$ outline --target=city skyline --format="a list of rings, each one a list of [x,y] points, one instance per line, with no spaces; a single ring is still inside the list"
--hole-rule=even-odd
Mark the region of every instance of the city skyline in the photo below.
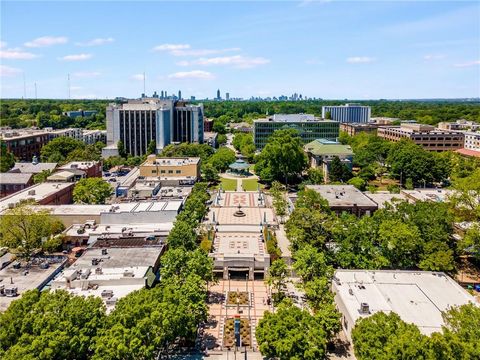
[[[270,97],[300,93],[310,98],[337,99],[359,99],[468,98],[480,96],[479,24],[480,4],[472,2],[349,2],[308,1],[304,2],[195,3],[185,2],[178,3],[124,2],[113,3],[2,2],[1,69],[1,98],[36,98],[69,98],[113,98],[118,96],[138,98],[145,87],[147,95],[162,89],[176,95],[180,89],[183,98],[214,99],[217,88],[221,90],[222,98],[229,92],[231,98]],[[135,28],[122,26],[133,14],[135,19]],[[106,19],[114,14],[115,20],[106,25]],[[159,24],[157,14],[172,14],[162,17]],[[179,13],[182,17],[181,25],[176,18]]]

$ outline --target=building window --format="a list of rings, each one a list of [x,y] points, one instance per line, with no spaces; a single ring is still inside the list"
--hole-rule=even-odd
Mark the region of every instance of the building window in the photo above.
[[[156,174],[157,172],[157,170],[152,170],[152,174]]]
[[[161,170],[161,174],[165,174],[165,170]]]
[[[176,174],[181,174],[181,170],[176,170]]]
[[[168,170],[169,175],[170,174],[173,174],[173,170]]]

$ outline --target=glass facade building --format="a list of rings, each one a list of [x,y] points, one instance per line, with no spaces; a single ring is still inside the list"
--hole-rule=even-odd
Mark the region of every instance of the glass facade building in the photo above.
[[[293,129],[297,130],[304,144],[320,138],[335,141],[339,135],[339,122],[327,120],[310,120],[290,118],[286,120],[276,120],[272,118],[254,121],[254,128],[253,133],[254,139],[254,143],[257,149],[261,150],[266,145],[268,138],[272,135],[274,131],[284,129]]]

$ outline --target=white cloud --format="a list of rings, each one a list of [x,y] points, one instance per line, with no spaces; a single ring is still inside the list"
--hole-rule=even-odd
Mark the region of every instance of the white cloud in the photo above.
[[[21,73],[23,71],[20,69],[11,67],[3,65],[0,65],[0,76],[3,77],[7,77],[14,76]]]
[[[215,76],[211,73],[206,71],[198,70],[194,70],[192,71],[182,72],[178,72],[168,75],[168,78],[173,79],[213,79],[214,77]]]
[[[190,49],[190,45],[188,44],[161,44],[163,45],[158,45],[153,48],[152,50],[155,51],[174,51],[179,50]]]
[[[139,81],[143,81],[144,77],[144,74],[135,74],[131,76],[130,79]],[[145,79],[147,78],[145,74]]]
[[[27,47],[43,47],[60,44],[64,44],[68,42],[68,38],[66,37],[61,37],[43,36],[45,37],[40,37],[29,42],[23,44]]]
[[[476,61],[472,61],[463,63],[459,63],[452,65],[455,67],[463,68],[464,67],[470,67],[478,65],[480,65],[480,60],[474,60]]]
[[[94,71],[88,72],[90,71],[87,71],[83,72],[76,72],[72,74],[72,76],[80,78],[91,78],[100,76],[101,74],[100,72]]]
[[[372,57],[362,56],[359,56],[355,57],[350,57],[346,59],[347,63],[353,63],[351,64],[358,63],[370,63],[375,61],[376,59]]]
[[[26,60],[28,60],[33,59],[38,57],[38,55],[32,53],[26,52],[18,48],[15,48],[11,49],[0,49],[0,58],[5,59]]]
[[[7,43],[4,41],[0,41],[0,48],[3,48],[7,46]]]
[[[106,38],[97,38],[84,42],[78,42],[74,45],[81,46],[98,46],[114,42],[114,38],[110,37]]]
[[[217,57],[207,58],[200,58],[195,60],[189,61],[181,61],[176,64],[181,66],[198,65],[207,66],[218,65],[223,65],[232,66],[238,68],[253,68],[253,67],[270,63],[270,60],[262,57],[256,57],[252,58],[239,55],[232,56]]]
[[[323,61],[316,59],[307,59],[305,62],[306,64],[311,65],[323,65],[324,63]]]
[[[428,61],[431,60],[438,60],[443,59],[447,56],[446,55],[440,54],[428,54],[423,56],[423,59]]]
[[[241,50],[240,48],[236,47],[237,48],[215,49],[188,49],[172,50],[170,53],[175,56],[204,56],[218,54],[228,52],[237,52]]]
[[[83,61],[92,58],[92,54],[87,54],[83,53],[81,54],[77,54],[67,55],[60,58],[59,59],[59,60],[66,61]]]

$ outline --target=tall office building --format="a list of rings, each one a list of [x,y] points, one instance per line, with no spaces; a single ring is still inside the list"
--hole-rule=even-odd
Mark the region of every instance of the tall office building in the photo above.
[[[339,106],[322,106],[322,118],[326,118],[328,117],[333,120],[343,123],[364,123],[370,121],[371,113],[371,108],[368,106],[362,106],[358,104],[347,104]],[[329,114],[331,116],[326,116]]]
[[[221,99],[220,89],[217,90],[217,95],[216,99],[218,100],[222,100]]]
[[[304,114],[277,114],[265,119],[261,119],[253,121],[254,127],[253,131],[254,143],[257,149],[261,149],[266,145],[268,138],[272,135],[274,131],[284,129],[291,128],[297,130],[304,144],[305,144],[317,139],[326,139],[334,142],[339,136],[339,122],[315,118],[314,115]]]
[[[178,92],[178,99],[181,100],[182,100],[182,94],[180,89]]]
[[[117,143],[121,140],[124,144],[126,153],[135,156],[140,156],[146,154],[148,145],[153,139],[156,143],[157,152],[172,143],[191,142],[203,143],[203,105],[192,105],[182,101],[175,101],[167,99],[149,98],[136,99],[123,103],[109,104],[106,109],[107,135],[107,145],[102,152],[102,156],[106,157],[118,155]]]
[[[228,91],[226,94],[225,92],[225,99],[228,101],[230,99]]]

